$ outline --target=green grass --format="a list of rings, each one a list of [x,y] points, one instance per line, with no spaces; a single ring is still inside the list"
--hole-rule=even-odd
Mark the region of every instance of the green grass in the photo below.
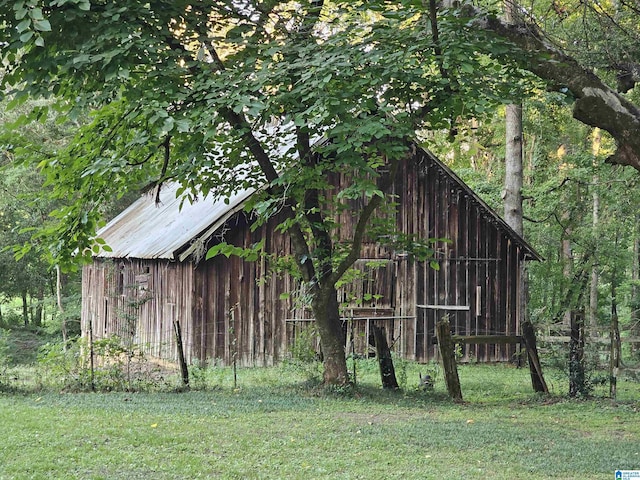
[[[621,380],[617,403],[606,399],[569,401],[558,395],[567,391],[560,377],[550,380],[556,394],[542,398],[531,393],[527,370],[503,366],[464,366],[459,370],[466,403],[459,405],[448,400],[440,378],[433,393],[417,390],[419,365],[402,364],[407,376],[405,392],[382,392],[374,363],[365,360],[359,367],[359,386],[353,391],[333,392],[315,388],[305,381],[309,372],[291,365],[266,369],[241,369],[238,373],[238,388],[234,388],[230,369],[208,369],[202,382],[209,390],[182,393],[38,394],[0,394],[0,479],[53,478],[103,479],[182,479],[187,478],[260,479],[296,478],[305,479],[441,479],[538,479],[557,478],[612,479],[614,469],[640,469],[640,385]]]

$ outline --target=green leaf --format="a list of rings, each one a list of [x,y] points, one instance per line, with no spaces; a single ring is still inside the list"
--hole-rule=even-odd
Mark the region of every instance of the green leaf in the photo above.
[[[24,33],[19,37],[21,42],[25,43],[29,41],[33,36],[34,35],[33,31],[28,31]]]
[[[179,133],[185,133],[190,131],[191,122],[187,119],[179,119],[181,120],[176,120],[175,123],[177,129]]]
[[[52,28],[50,23],[48,19],[43,19],[41,20],[34,20],[34,28],[39,31],[47,32],[52,31]]]
[[[462,62],[460,65],[461,70],[466,73],[468,73],[470,74],[474,72],[474,66],[468,63]]]
[[[218,244],[210,248],[207,252],[205,259],[208,260],[220,254],[225,249],[229,247],[228,243],[222,243]]]
[[[23,5],[17,4],[14,6],[15,12],[16,10],[15,16],[16,20],[19,20],[24,19],[28,12],[28,9]]]
[[[87,54],[80,54],[73,58],[73,63],[85,63],[89,61],[90,60],[90,56]]]
[[[16,27],[17,31],[20,33],[24,32],[30,28],[31,23],[31,19],[30,18],[26,18],[20,22]]]
[[[168,133],[172,131],[174,127],[174,119],[171,117],[167,117],[164,122],[162,128],[162,133],[163,135]]]
[[[37,7],[34,7],[30,12],[30,16],[34,21],[43,20],[44,18],[43,13],[41,8]]]

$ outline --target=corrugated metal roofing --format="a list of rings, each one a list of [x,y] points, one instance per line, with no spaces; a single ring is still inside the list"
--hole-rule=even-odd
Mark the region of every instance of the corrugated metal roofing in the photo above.
[[[255,190],[246,190],[238,192],[230,197],[228,204],[222,199],[202,198],[192,204],[185,201],[180,209],[181,198],[176,198],[176,192],[179,187],[178,183],[168,183],[163,185],[160,191],[160,202],[156,204],[155,195],[149,194],[144,195],[111,221],[96,234],[112,249],[111,253],[103,251],[97,256],[107,258],[176,259],[176,255],[216,224],[221,224],[241,208],[244,202]]]

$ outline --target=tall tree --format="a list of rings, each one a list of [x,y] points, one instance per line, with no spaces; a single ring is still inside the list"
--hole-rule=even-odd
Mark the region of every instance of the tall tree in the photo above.
[[[522,103],[505,105],[505,128],[506,132],[505,147],[505,177],[503,194],[504,206],[504,215],[506,223],[520,235],[524,237],[523,207],[523,144],[524,140]],[[524,261],[520,273],[520,303],[519,307],[521,326],[521,330],[525,338],[532,383],[535,391],[548,393],[548,388],[544,379],[538,355],[534,328],[530,321],[528,313],[529,283],[528,270]],[[518,22],[518,5],[514,2],[507,0],[504,6],[506,21],[514,25]]]
[[[590,290],[589,299],[589,325],[590,335],[594,337],[598,334],[597,328],[598,326],[598,301],[599,271],[599,265],[594,261],[591,270]],[[600,196],[597,188],[592,188],[592,224],[594,235],[598,231],[599,227],[600,205]],[[594,164],[598,158],[601,142],[601,135],[599,129],[594,129],[592,136],[592,152],[594,159]],[[596,185],[599,183],[599,178],[596,172],[593,176],[593,184]]]

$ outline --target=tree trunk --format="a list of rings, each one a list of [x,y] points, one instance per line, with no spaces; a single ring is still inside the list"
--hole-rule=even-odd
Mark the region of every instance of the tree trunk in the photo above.
[[[187,364],[185,358],[183,346],[183,342],[181,328],[179,321],[174,319],[173,324],[176,341],[177,350],[180,367],[181,370],[182,382],[184,386],[189,386],[189,374]]]
[[[26,326],[28,326],[29,322],[29,309],[28,302],[27,293],[28,292],[24,291],[21,293],[22,303],[22,312],[24,324]]]
[[[372,327],[376,351],[381,375],[381,379],[383,388],[397,390],[399,387],[395,373],[391,352],[386,339],[384,327],[378,327],[375,323]]]
[[[323,383],[328,384],[343,385],[348,383],[348,378],[345,351],[345,338],[339,312],[336,287],[328,287],[323,289],[316,289],[312,302],[312,308],[319,333],[324,366]]]
[[[561,243],[562,247],[561,255],[563,267],[563,272],[569,292],[573,286],[571,282],[573,266],[573,259],[571,241],[568,237],[571,232],[570,227],[566,226]],[[566,309],[564,314],[563,327],[567,328],[571,328],[572,315],[572,311],[574,307],[573,303],[566,304]],[[569,212],[563,212],[562,217],[563,221],[569,222]]]
[[[505,179],[503,195],[505,221],[519,235],[524,236],[523,219],[523,200],[522,196],[523,176],[523,146],[522,105],[506,105],[506,120]],[[537,343],[535,337],[535,330],[529,320],[528,309],[529,285],[527,265],[523,263],[520,276],[520,304],[518,304],[520,328],[524,335],[533,390],[537,392],[548,393],[548,389],[543,376],[537,350]],[[505,11],[508,19],[512,18],[512,13],[513,4],[508,2],[505,6]]]
[[[569,360],[569,393],[570,397],[575,397],[580,394],[585,395],[588,393],[586,386],[585,372],[583,363],[584,351],[584,321],[582,313],[578,311],[571,311],[570,331]]]
[[[635,228],[633,234],[634,235],[632,269],[631,318],[630,336],[635,337],[640,336],[640,261],[640,214],[636,214],[635,219]],[[633,353],[637,355],[640,349],[638,344],[632,343],[631,349]]]
[[[617,310],[616,291],[615,284],[612,283],[611,290],[612,295],[611,310],[610,354],[610,366],[609,370],[610,376],[610,397],[615,400],[617,391],[617,379],[621,363],[621,343]]]
[[[34,325],[38,327],[42,325],[42,320],[44,308],[44,289],[39,289],[37,296],[37,301],[35,310],[35,314],[32,320]]]
[[[549,393],[548,387],[542,373],[542,369],[538,354],[536,337],[534,328],[530,321],[526,320],[522,326],[522,333],[526,348],[528,359],[531,380],[534,391],[540,393]]]
[[[523,235],[522,187],[523,183],[522,152],[522,109],[521,105],[506,105],[506,140],[505,163],[505,179],[503,195],[504,207],[504,215],[506,223],[518,234]]]
[[[597,262],[594,262],[592,266],[590,287],[589,308],[589,333],[592,338],[598,335],[597,327],[598,299],[599,272]],[[597,187],[599,181],[599,177],[596,173],[593,177],[592,208],[592,231],[595,238],[599,226],[600,199]],[[601,135],[600,130],[596,128],[593,132],[592,137],[592,152],[594,159],[594,167],[600,149],[601,141]]]
[[[617,378],[619,369],[621,365],[621,343],[619,327],[619,322],[617,308],[617,286],[618,278],[615,263],[611,273],[611,321],[610,344],[610,397],[615,399],[617,391]],[[615,251],[619,250],[620,231],[616,230]]]
[[[61,270],[59,265],[56,265],[56,295],[59,313],[61,316],[61,331],[63,339],[63,344],[66,352],[67,338],[66,318],[65,315],[62,300],[62,294],[63,282]]]

